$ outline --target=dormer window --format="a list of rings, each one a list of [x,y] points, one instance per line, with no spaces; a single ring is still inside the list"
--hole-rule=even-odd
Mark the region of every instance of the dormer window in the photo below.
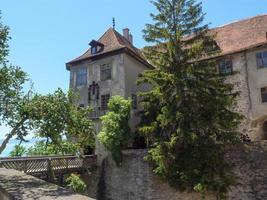
[[[101,43],[95,40],[92,40],[89,44],[91,47],[91,52],[92,56],[94,54],[100,53],[99,52],[103,51],[104,47],[105,46]]]
[[[91,54],[96,54],[97,52],[97,46],[95,46],[91,48]]]

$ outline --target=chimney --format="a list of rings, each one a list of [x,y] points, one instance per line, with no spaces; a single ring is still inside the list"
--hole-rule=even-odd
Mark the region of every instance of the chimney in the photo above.
[[[131,33],[129,36],[129,40],[132,45],[133,43],[133,37]]]
[[[128,28],[124,28],[123,31],[123,35],[132,45],[133,39],[133,38],[131,34],[130,35],[130,30]]]

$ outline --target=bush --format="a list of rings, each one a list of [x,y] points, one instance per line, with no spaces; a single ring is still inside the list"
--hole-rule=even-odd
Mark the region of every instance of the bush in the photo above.
[[[66,183],[67,181],[69,187],[75,192],[77,193],[84,194],[86,190],[86,183],[85,185],[84,181],[81,180],[80,176],[79,176],[75,174],[71,174],[66,180]]]

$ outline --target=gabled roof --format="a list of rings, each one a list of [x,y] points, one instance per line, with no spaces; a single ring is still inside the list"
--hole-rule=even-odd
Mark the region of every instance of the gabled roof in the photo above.
[[[128,40],[115,30],[113,28],[109,28],[97,41],[104,45],[104,49],[101,51],[95,54],[91,54],[91,49],[89,48],[85,53],[78,57],[72,60],[66,64],[68,70],[69,66],[69,65],[85,60],[90,60],[90,59],[94,60],[102,57],[107,55],[111,55],[113,53],[121,52],[125,52],[132,56],[139,61],[149,67],[150,65],[143,57],[138,49],[131,44]]]
[[[231,23],[217,28],[211,29],[211,32],[215,33],[215,39],[217,43],[221,50],[221,56],[224,55],[231,54],[239,52],[267,44],[267,15],[260,15],[255,17]]]

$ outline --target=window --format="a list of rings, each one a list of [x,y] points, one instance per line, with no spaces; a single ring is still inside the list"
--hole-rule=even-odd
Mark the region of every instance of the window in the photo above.
[[[137,100],[137,95],[136,94],[132,94],[132,98],[131,96],[132,100],[132,109],[137,109],[137,103],[138,105]]]
[[[267,68],[267,51],[263,52],[261,52],[256,54],[257,62],[258,69],[259,68]]]
[[[110,94],[104,94],[106,95],[101,95],[101,110],[108,110],[108,103],[110,98]]]
[[[74,83],[74,72],[72,71],[70,71],[70,87],[73,87]]]
[[[104,64],[106,65],[101,65],[100,68],[100,77],[101,81],[102,81],[106,80],[111,79],[111,65],[109,64]]]
[[[97,52],[97,46],[93,46],[92,48],[91,46],[91,54],[96,54]]]
[[[232,74],[233,70],[232,63],[231,59],[224,59],[220,61],[219,62],[219,73],[224,75],[228,75]]]
[[[267,101],[267,87],[263,87],[265,88],[261,88],[261,95],[262,103],[266,103]]]
[[[87,81],[87,69],[85,68],[81,68],[77,70],[76,79],[76,86],[79,86],[86,85]]]

